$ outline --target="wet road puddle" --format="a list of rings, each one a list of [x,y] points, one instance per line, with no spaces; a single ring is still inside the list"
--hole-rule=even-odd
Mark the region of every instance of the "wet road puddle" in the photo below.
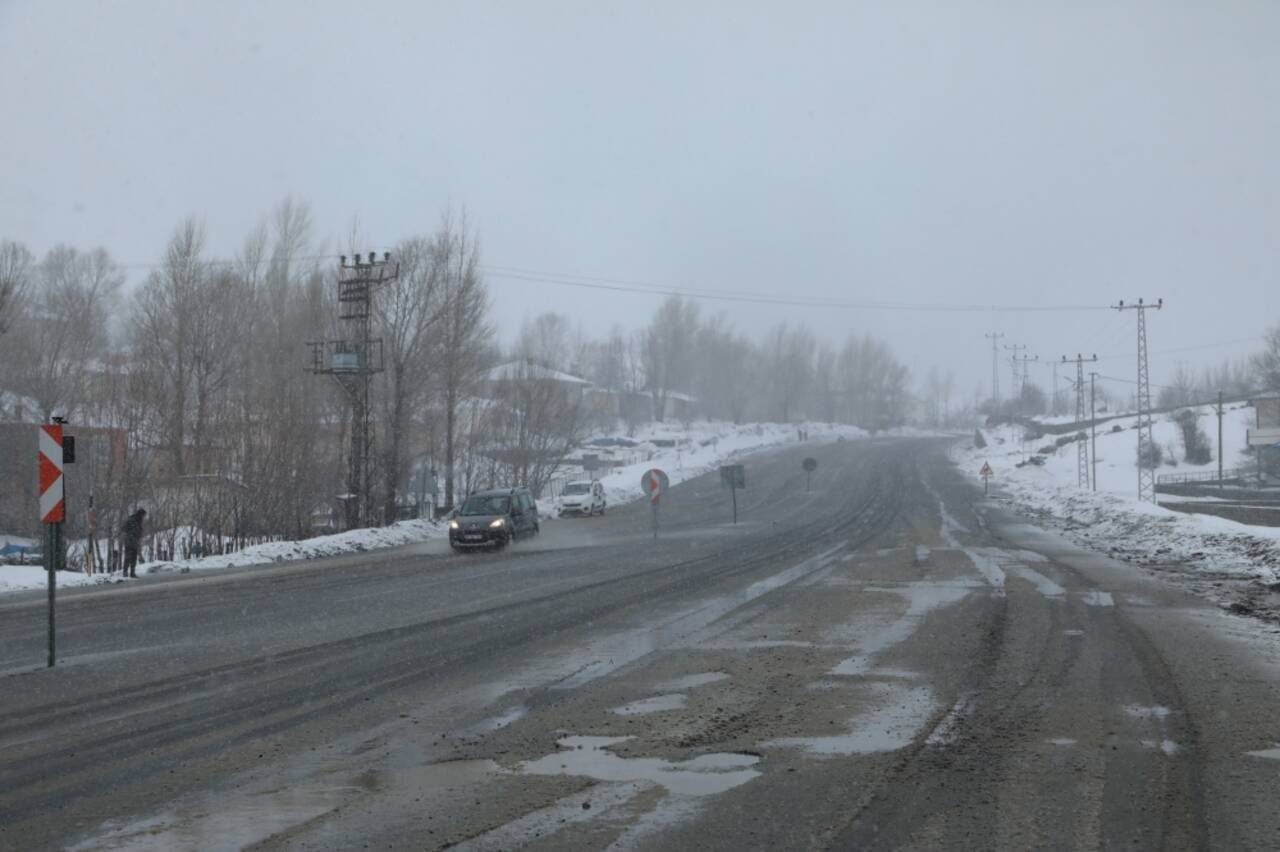
[[[1124,707],[1125,714],[1137,718],[1150,718],[1163,719],[1172,713],[1171,709],[1167,707],[1157,705],[1149,706],[1131,704]]]
[[[1256,757],[1273,760],[1280,760],[1280,744],[1274,744],[1272,748],[1268,749],[1245,752],[1247,756]]]
[[[656,758],[623,758],[608,749],[633,738],[626,737],[570,736],[556,741],[562,750],[548,756],[519,764],[515,771],[524,774],[550,776],[581,776],[607,782],[646,781],[659,785],[677,795],[697,797],[718,794],[746,783],[759,776],[760,772],[752,768],[759,760],[757,756],[731,753],[709,753],[681,762],[672,762]]]
[[[1150,739],[1143,739],[1138,742],[1143,748],[1151,750],[1158,750],[1169,756],[1177,755],[1181,751],[1181,747],[1175,742],[1169,739],[1165,739],[1158,741]]]
[[[330,812],[363,789],[355,786],[302,786],[247,795],[234,793],[176,808],[163,814],[122,825],[106,824],[102,834],[71,847],[74,852],[89,852],[93,850],[128,850],[132,852],[165,852],[176,849],[195,849],[217,852],[221,850],[238,850],[260,842],[273,835]]]
[[[675,693],[655,696],[610,709],[612,713],[625,716],[641,715],[674,710],[685,709],[687,697],[683,694]]]
[[[914,582],[891,587],[879,586],[866,586],[863,591],[906,597],[907,610],[891,622],[878,624],[859,638],[856,644],[859,653],[843,660],[830,670],[829,674],[837,676],[863,676],[875,674],[874,658],[890,648],[906,640],[917,630],[924,616],[936,609],[954,604],[964,599],[975,587],[967,582]]]
[[[707,599],[674,613],[660,622],[615,633],[521,671],[507,681],[504,692],[547,686],[559,690],[572,690],[605,676],[654,652],[674,647],[689,647],[725,649],[772,647],[782,644],[809,648],[806,642],[718,643],[717,639],[736,625],[734,615],[762,597],[825,569],[844,546],[839,545],[731,593]]]
[[[821,756],[846,756],[894,751],[910,745],[928,722],[935,708],[932,692],[926,687],[881,684],[874,690],[880,695],[880,707],[850,719],[851,730],[841,734],[777,738],[764,743],[765,747],[797,749]]]
[[[729,679],[730,675],[723,672],[706,672],[693,674],[655,685],[657,689],[664,692],[681,692]]]

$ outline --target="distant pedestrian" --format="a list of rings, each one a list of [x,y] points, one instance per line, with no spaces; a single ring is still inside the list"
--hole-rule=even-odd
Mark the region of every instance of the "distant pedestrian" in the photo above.
[[[124,559],[123,570],[124,576],[136,578],[136,570],[143,531],[143,527],[146,511],[140,508],[131,515],[124,523],[121,528],[124,548]]]

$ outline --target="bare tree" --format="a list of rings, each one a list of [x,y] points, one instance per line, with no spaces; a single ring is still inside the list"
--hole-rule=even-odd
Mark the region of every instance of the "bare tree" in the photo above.
[[[34,259],[29,250],[21,243],[4,239],[0,244],[0,335],[7,331],[13,315],[27,288],[32,271]]]
[[[665,415],[669,396],[672,391],[689,390],[693,381],[694,340],[698,330],[698,305],[679,296],[670,296],[659,307],[645,334],[643,354],[646,379],[654,407],[654,419],[662,421]]]
[[[107,353],[109,313],[124,278],[104,248],[85,253],[66,246],[52,248],[30,277],[25,293],[14,305],[17,320],[11,332],[0,338],[0,377],[8,389],[34,400],[45,420],[55,413],[72,414],[81,406],[90,374]],[[13,269],[20,267],[22,250],[10,250]]]
[[[1256,384],[1261,388],[1268,389],[1280,389],[1280,324],[1269,330],[1266,335],[1263,350],[1253,356],[1252,365]]]
[[[493,385],[492,398],[494,403],[489,422],[489,439],[486,451],[505,468],[507,482],[525,484],[537,497],[563,464],[568,454],[582,442],[589,419],[584,385],[566,380],[556,371],[549,370],[526,357],[521,357],[506,368]]]
[[[792,329],[784,322],[773,328],[768,335],[763,352],[763,357],[768,395],[771,403],[771,414],[783,422],[789,422],[796,413],[797,404],[804,399],[813,377],[813,364],[816,347],[816,341],[811,332],[803,326]]]
[[[152,272],[135,299],[133,316],[132,341],[140,358],[153,377],[154,402],[158,417],[158,443],[166,451],[171,473],[179,477],[186,473],[195,363],[194,349],[199,348],[200,289],[208,272],[208,266],[202,255],[205,239],[204,227],[190,217],[176,229],[169,242],[161,266]]]
[[[476,382],[488,366],[486,345],[493,332],[487,321],[488,294],[479,270],[479,245],[465,217],[446,213],[433,240],[433,252],[442,272],[442,296],[444,312],[438,331],[433,337],[436,346],[432,358],[440,377],[444,424],[445,508],[453,507],[455,493],[455,467],[458,457],[458,415],[460,408],[467,400]]]
[[[383,338],[387,370],[385,375],[383,471],[384,479],[385,519],[389,522],[396,517],[398,495],[403,491],[408,475],[407,451],[409,415],[421,402],[428,385],[430,362],[431,333],[447,311],[442,295],[445,268],[428,238],[415,238],[400,243],[393,252],[401,270],[399,276],[375,301],[375,318]]]

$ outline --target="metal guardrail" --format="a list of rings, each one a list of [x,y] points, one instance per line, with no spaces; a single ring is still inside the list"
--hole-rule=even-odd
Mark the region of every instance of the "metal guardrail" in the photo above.
[[[1217,470],[1200,472],[1180,474],[1163,474],[1157,476],[1157,485],[1175,485],[1219,481]],[[1250,469],[1241,467],[1223,470],[1222,481],[1242,479],[1250,475]]]

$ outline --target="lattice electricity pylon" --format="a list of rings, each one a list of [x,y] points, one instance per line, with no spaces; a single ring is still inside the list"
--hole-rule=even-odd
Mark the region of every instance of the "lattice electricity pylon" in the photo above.
[[[1163,299],[1152,305],[1146,305],[1141,297],[1136,304],[1126,304],[1122,301],[1113,307],[1120,311],[1134,309],[1137,314],[1137,344],[1138,464],[1138,500],[1146,502],[1155,502],[1155,468],[1154,464],[1146,323],[1145,314],[1147,309],[1162,309]]]
[[[351,404],[351,441],[346,495],[344,501],[345,524],[348,529],[368,525],[371,505],[370,460],[373,448],[372,414],[369,400],[371,376],[384,370],[382,339],[373,339],[371,325],[373,293],[380,286],[398,278],[398,264],[392,264],[389,252],[380,261],[372,251],[366,261],[357,253],[350,264],[346,256],[340,258],[338,281],[338,312],[340,320],[353,326],[352,333],[343,339],[310,341],[313,374],[330,375],[344,390]]]
[[[992,341],[992,397],[995,414],[999,415],[1000,403],[999,373],[998,354],[998,340],[1006,335],[1002,333],[996,333],[994,332],[983,335]]]
[[[1061,363],[1074,363],[1077,369],[1075,382],[1076,396],[1076,424],[1082,423],[1085,418],[1085,401],[1083,364],[1097,361],[1096,354],[1088,359],[1079,354],[1076,359],[1069,359],[1064,355]],[[1081,432],[1077,441],[1078,487],[1089,488],[1090,482],[1089,447]]]

